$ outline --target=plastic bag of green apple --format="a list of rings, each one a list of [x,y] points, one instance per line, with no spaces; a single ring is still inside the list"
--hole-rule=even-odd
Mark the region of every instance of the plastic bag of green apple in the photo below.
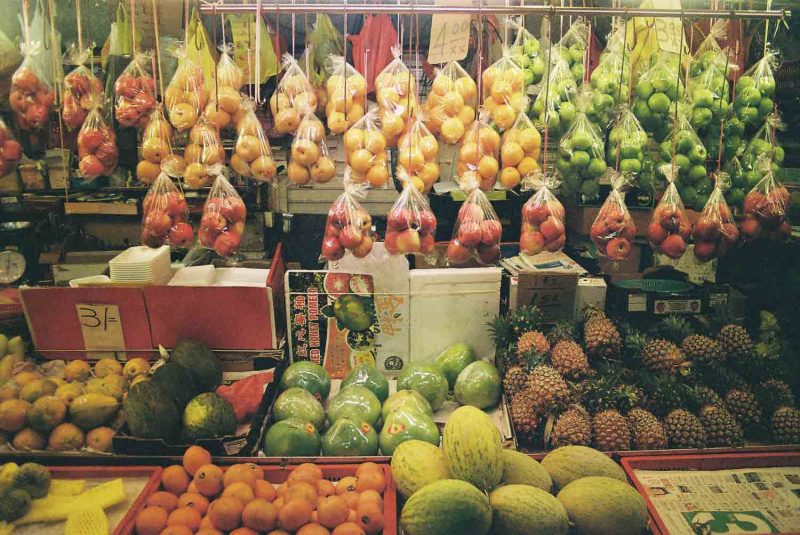
[[[450,145],[454,145],[460,142],[465,132],[469,129],[476,117],[477,93],[477,86],[475,82],[457,61],[451,61],[435,74],[428,97],[421,107],[425,114],[425,123],[428,129],[441,140]]]
[[[580,83],[583,79],[585,71],[584,60],[585,62],[585,52],[589,38],[589,26],[583,18],[577,18],[572,24],[554,48],[558,53],[562,59],[568,63],[570,72],[573,79],[576,83]]]
[[[705,190],[706,194],[710,194],[711,186],[707,173],[705,162],[708,155],[704,145],[690,123],[687,114],[679,112],[670,134],[659,145],[659,161],[663,164],[670,164],[673,160],[673,148],[674,146],[675,184],[681,190],[691,187]],[[672,165],[662,165],[657,167],[660,173],[665,169],[672,174]],[[687,203],[694,205],[695,198],[687,199]],[[706,199],[697,207],[698,211],[704,206]],[[683,110],[689,110],[686,106]]]
[[[542,142],[541,135],[525,112],[519,114],[513,126],[504,132],[501,139],[500,152],[501,169],[499,176],[500,186],[504,189],[512,189],[519,185],[522,178],[541,169],[538,162],[541,152],[541,146]]]
[[[522,208],[522,222],[520,236],[520,253],[527,255],[535,255],[543,251],[556,252],[563,248],[566,238],[566,231],[564,223],[565,210],[562,204],[551,191],[561,185],[555,176],[536,171],[527,175],[523,181],[522,190],[536,190],[535,194],[528,199]]]
[[[468,191],[474,187],[478,187],[485,191],[491,190],[496,182],[499,169],[499,155],[501,140],[500,134],[489,124],[489,111],[481,108],[479,117],[464,136],[456,158],[455,171],[455,179],[461,188]]]
[[[204,205],[198,233],[198,240],[200,245],[213,250],[221,257],[229,257],[234,255],[238,250],[243,237],[247,212],[243,201],[235,189],[220,171],[212,184],[207,200]]]
[[[500,249],[499,245],[502,231],[502,226],[493,207],[483,191],[474,183],[466,185],[462,187],[469,192],[466,199],[460,208],[455,222],[452,237],[447,248],[447,260],[450,265],[461,265],[465,263],[473,256],[480,264],[489,265],[496,263],[500,258]]]
[[[718,44],[718,39],[724,38],[727,20],[720,20],[712,26],[711,30],[695,54],[689,67],[690,75],[688,82],[688,92],[692,101],[691,124],[702,135],[711,124],[719,125],[721,118],[727,115],[729,108],[729,95],[730,87],[727,77],[730,71],[736,69],[736,64],[729,61],[729,49],[721,49]]]
[[[691,235],[692,226],[686,212],[676,184],[678,176],[678,167],[676,162],[661,164],[659,170],[667,179],[668,185],[654,211],[649,225],[646,234],[649,243],[655,252],[663,254],[674,260],[679,258],[683,255],[687,248],[688,241]]]
[[[628,174],[635,178],[641,173],[645,164],[645,154],[648,137],[637,118],[627,106],[620,107],[615,123],[609,131],[606,149],[606,163],[623,174]]]
[[[670,131],[670,123],[674,108],[684,95],[684,88],[679,69],[673,55],[662,51],[659,55],[659,59],[652,64],[639,78],[633,88],[633,105],[632,110],[648,134],[652,134],[656,141],[660,142],[667,138]]]
[[[636,226],[626,206],[624,190],[632,181],[632,176],[609,170],[608,178],[612,188],[608,196],[601,207],[590,229],[590,238],[595,246],[599,255],[615,261],[623,261],[630,257],[632,246],[637,230]]]
[[[585,201],[596,199],[599,189],[599,181],[606,173],[606,165],[604,149],[603,135],[596,125],[590,121],[586,112],[580,111],[571,127],[560,139],[558,149],[558,160],[555,166],[565,181],[577,184],[577,177],[581,182],[580,189]],[[579,98],[579,108],[585,111],[592,98],[592,93],[584,88]]]
[[[782,166],[785,155],[784,149],[778,142],[775,130],[783,128],[783,124],[776,114],[772,114],[767,119],[765,123],[751,139],[748,143],[741,157],[742,164],[749,187],[753,187],[757,182],[763,178],[768,168],[780,179],[782,174]],[[768,161],[769,165],[763,165],[762,160]]]
[[[403,185],[403,189],[388,214],[384,245],[387,253],[391,255],[406,254],[419,254],[425,256],[432,256],[435,251],[435,236],[437,220],[426,199],[415,186],[408,174],[403,170],[398,170],[398,178]]]
[[[550,71],[546,80],[540,83],[540,91],[532,105],[531,110],[535,124],[541,130],[547,129],[551,135],[557,135],[567,130],[573,123],[577,114],[577,107],[575,102],[577,91],[577,85],[569,70],[569,65],[555,53],[549,54],[549,59],[553,61]]]
[[[482,72],[483,107],[491,113],[492,122],[502,131],[512,126],[518,113],[527,109],[528,101],[525,91],[523,70],[513,60],[508,48],[504,46],[502,57]]]
[[[742,142],[745,131],[745,127],[741,120],[738,118],[731,108],[729,108],[721,123],[713,121],[706,130],[707,132],[704,141],[709,157],[713,159],[721,158],[723,162],[727,162],[741,154],[746,144]],[[722,126],[723,134],[721,138],[722,142],[722,151],[720,155],[720,126]]]
[[[746,193],[755,183],[749,185],[739,157],[734,157],[724,164],[723,170],[729,178],[731,187],[725,191],[725,197],[728,205],[737,208],[742,208]]]
[[[344,174],[344,192],[334,201],[329,209],[319,261],[335,261],[341,259],[346,251],[350,251],[356,258],[364,258],[371,252],[374,242],[377,238],[372,225],[372,217],[358,200],[366,197],[366,185],[354,183],[350,178],[350,167],[346,167]]]
[[[717,173],[714,189],[692,228],[692,235],[694,242],[693,254],[700,262],[707,262],[715,258],[721,257],[735,244],[739,237],[739,231],[724,195],[723,190],[730,186],[730,180],[726,172]]]
[[[748,242],[763,239],[775,241],[783,241],[791,235],[791,226],[786,217],[786,210],[790,197],[788,190],[777,179],[774,172],[770,170],[770,161],[766,158],[762,158],[757,165],[764,171],[764,177],[748,193],[744,201],[744,212],[745,218],[741,225],[741,234],[744,241]]]
[[[610,36],[606,48],[600,57],[598,65],[590,76],[591,85],[594,91],[587,112],[591,120],[603,130],[608,126],[614,116],[615,109],[619,104],[627,102],[630,91],[628,86],[630,63],[630,55],[625,49],[625,26],[614,31]]]
[[[755,129],[773,112],[774,106],[773,97],[775,93],[775,84],[774,71],[778,66],[778,57],[776,52],[768,49],[764,57],[754,64],[737,80],[734,91],[735,95],[733,103],[733,107],[737,116],[749,131]]]
[[[509,50],[513,60],[522,68],[524,76],[524,87],[527,88],[540,82],[544,74],[545,66],[544,60],[540,52],[541,46],[539,40],[532,35],[520,22],[512,18],[508,18],[506,22],[509,28],[516,31],[514,41]]]

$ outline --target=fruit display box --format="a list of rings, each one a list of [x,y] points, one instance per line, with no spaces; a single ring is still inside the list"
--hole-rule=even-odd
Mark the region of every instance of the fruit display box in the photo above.
[[[627,316],[633,321],[649,320],[656,317],[672,314],[684,314],[695,315],[707,313],[717,306],[727,306],[730,287],[725,284],[709,284],[702,286],[696,286],[687,282],[657,279],[642,279],[638,280],[619,281],[611,284],[608,289],[607,307],[610,311]]]
[[[643,497],[647,505],[653,533],[663,535],[696,533],[698,523],[709,529],[708,533],[800,533],[800,516],[797,512],[800,501],[800,452],[728,453],[716,454],[623,456],[620,462],[628,477]]]

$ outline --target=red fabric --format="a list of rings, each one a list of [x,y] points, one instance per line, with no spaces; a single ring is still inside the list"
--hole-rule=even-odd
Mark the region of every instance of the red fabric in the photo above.
[[[242,424],[252,419],[260,403],[267,384],[273,382],[273,371],[257,373],[228,385],[219,386],[215,392],[230,402],[234,409],[236,417],[237,423]]]
[[[378,74],[393,60],[392,47],[398,43],[398,36],[391,20],[388,15],[383,14],[375,16],[365,16],[364,22],[361,32],[357,35],[347,36],[352,43],[353,65],[366,79],[368,92],[372,92],[374,88],[374,81]]]

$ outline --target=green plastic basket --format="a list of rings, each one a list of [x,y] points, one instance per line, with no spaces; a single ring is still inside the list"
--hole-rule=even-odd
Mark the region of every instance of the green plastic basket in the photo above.
[[[681,281],[657,279],[632,279],[630,280],[625,280],[614,283],[617,286],[624,289],[635,290],[657,293],[681,293],[686,292],[692,289],[692,284]]]

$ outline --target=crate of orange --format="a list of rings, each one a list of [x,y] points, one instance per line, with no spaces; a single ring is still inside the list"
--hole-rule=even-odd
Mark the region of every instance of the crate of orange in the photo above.
[[[397,531],[396,491],[389,466],[368,462],[359,465],[321,464],[306,463],[297,465],[275,466],[247,463],[224,466],[214,464],[210,453],[201,447],[192,445],[183,455],[182,464],[166,467],[161,474],[160,485],[150,488],[150,493],[128,512],[117,531],[118,535],[182,535],[188,533],[207,535],[226,533],[233,535],[254,535],[260,533],[292,533],[298,535],[395,535]]]

